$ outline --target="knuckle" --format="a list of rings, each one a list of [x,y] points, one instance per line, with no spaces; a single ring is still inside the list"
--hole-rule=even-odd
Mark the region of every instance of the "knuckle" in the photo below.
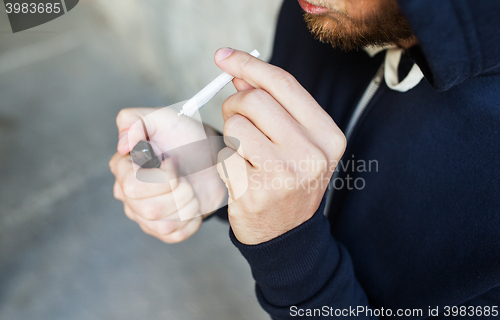
[[[230,116],[232,112],[231,113],[234,97],[234,95],[232,95],[225,100],[222,105],[222,113],[225,121]]]
[[[108,163],[111,173],[112,172],[116,177],[115,170],[117,168],[117,164],[119,160],[119,154],[117,153],[115,153],[111,158]]]
[[[224,136],[232,136],[231,133],[234,129],[232,128],[235,128],[234,124],[239,121],[243,119],[244,117],[238,114],[235,114],[226,120],[223,126],[223,132]]]
[[[114,187],[113,191],[113,195],[116,200],[120,200],[121,202],[121,198],[119,193],[117,189],[117,187]]]
[[[238,64],[238,68],[241,74],[245,74],[245,70],[250,67],[251,67],[252,60],[253,58],[249,56],[245,56],[239,60],[237,66]]]
[[[161,219],[162,209],[159,205],[152,203],[145,205],[141,211],[141,215],[144,219],[148,220],[153,221]]]
[[[252,89],[246,91],[237,93],[233,95],[225,100],[222,106],[222,111],[224,118],[226,121],[236,114],[242,113],[246,114],[245,110],[253,111],[253,106],[265,104],[269,97],[269,94],[265,91],[261,89]]]
[[[124,204],[124,206],[123,210],[127,217],[128,215],[128,218],[131,214],[131,211],[130,210],[126,204]]]
[[[329,146],[327,149],[328,156],[330,160],[339,160],[342,156],[344,153],[347,146],[347,141],[346,137],[342,131],[340,130],[336,130],[327,136],[331,137],[330,138]]]
[[[161,221],[163,222],[159,222],[158,229],[158,233],[162,235],[168,235],[172,233],[176,230],[177,226],[177,223],[173,221]]]
[[[337,133],[339,134],[334,135],[334,138],[337,144],[337,153],[340,153],[340,157],[343,154],[347,146],[347,139],[345,135],[341,132]]]
[[[297,84],[297,80],[289,73],[285,71],[280,69],[280,71],[276,73],[273,77],[273,82],[277,84],[280,88],[287,88],[291,89],[295,87]]]
[[[187,240],[189,237],[189,236],[185,229],[182,229],[178,231],[174,234],[174,237],[175,241],[180,242]]]
[[[123,123],[126,118],[127,118],[130,111],[129,109],[123,109],[119,111],[116,118],[116,123],[119,128],[120,126],[120,124]]]
[[[233,121],[234,123],[234,116],[230,117],[231,118],[226,119],[223,125],[223,136],[230,135],[230,129],[232,125],[231,124]]]
[[[139,187],[137,183],[137,180],[129,178],[125,178],[122,187],[123,192],[126,197],[133,199],[137,198],[138,193],[138,189]]]
[[[327,171],[328,165],[328,158],[329,158],[325,152],[317,146],[313,145],[314,146],[310,146],[305,154],[305,159],[302,159],[304,166],[299,166],[299,170],[303,170],[305,172],[302,172],[305,176],[312,179],[316,179],[322,175]]]
[[[158,239],[167,244],[175,244],[175,242],[171,240],[169,236],[165,237],[157,237]]]
[[[165,242],[171,244],[179,243],[184,241],[188,239],[189,237],[183,229],[181,229],[169,235],[162,240]]]
[[[142,223],[138,223],[138,225],[143,232],[148,235],[153,236],[152,232],[143,224]]]
[[[133,221],[136,221],[134,212],[132,212],[132,210],[126,205],[124,205],[124,212],[127,217],[128,218]]]
[[[264,90],[260,89],[253,89],[244,92],[244,96],[242,102],[242,106],[244,107],[246,106],[251,107],[257,105],[264,104],[264,103],[268,97],[268,95]]]
[[[188,181],[184,181],[183,184],[182,195],[183,199],[188,200],[185,202],[189,203],[195,196],[194,190],[192,186]]]

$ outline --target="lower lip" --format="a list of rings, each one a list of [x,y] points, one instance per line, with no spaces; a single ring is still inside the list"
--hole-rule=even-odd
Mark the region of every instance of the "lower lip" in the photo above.
[[[316,6],[313,5],[304,0],[298,0],[299,3],[303,10],[308,13],[313,14],[320,14],[325,13],[330,11],[328,8]]]

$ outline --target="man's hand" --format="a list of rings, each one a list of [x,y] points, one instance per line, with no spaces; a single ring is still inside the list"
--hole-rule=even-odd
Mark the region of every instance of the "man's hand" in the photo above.
[[[179,167],[189,170],[205,166],[207,162],[213,164],[210,148],[212,147],[206,138],[205,128],[198,122],[186,117],[179,117],[176,110],[171,108],[151,109],[123,109],[116,118],[119,132],[118,152],[113,156],[109,164],[112,172],[116,178],[113,196],[124,203],[124,210],[127,217],[139,224],[144,232],[167,243],[175,243],[183,241],[190,237],[200,228],[202,221],[201,215],[218,209],[226,199],[227,193],[214,167],[190,176],[179,178]],[[169,157],[163,161],[160,169],[141,169],[140,173],[149,183],[139,181],[137,173],[139,167],[131,161],[129,153],[138,141],[146,139],[146,135],[158,155],[168,150]],[[189,152],[175,152],[197,141],[196,150],[189,149]],[[180,220],[180,214],[185,217],[195,217],[185,221]]]
[[[220,49],[215,56],[215,61],[221,69],[235,77],[234,84],[238,92],[227,99],[223,105],[224,129],[224,136],[237,138],[241,146],[231,146],[231,140],[225,142],[229,146],[219,153],[219,161],[226,159],[223,164],[219,163],[217,168],[229,191],[229,218],[232,229],[238,241],[250,245],[258,244],[280,236],[310,219],[318,208],[334,170],[345,149],[347,139],[331,118],[302,86],[290,74],[279,68],[266,63],[243,52]],[[248,183],[248,190],[238,199],[231,199],[232,190]],[[245,158],[249,177],[242,175],[239,169],[241,162],[237,157]],[[235,155],[231,147],[238,151]]]

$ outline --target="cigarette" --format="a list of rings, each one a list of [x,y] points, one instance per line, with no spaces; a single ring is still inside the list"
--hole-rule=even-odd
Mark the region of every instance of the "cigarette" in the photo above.
[[[222,73],[193,97],[184,104],[181,110],[178,115],[185,115],[191,117],[207,103],[214,97],[230,82],[235,78],[227,73]],[[260,53],[256,49],[249,54],[257,58],[260,57]]]

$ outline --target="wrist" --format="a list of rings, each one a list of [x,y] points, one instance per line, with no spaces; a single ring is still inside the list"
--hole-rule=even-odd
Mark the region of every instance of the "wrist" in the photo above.
[[[251,212],[241,210],[236,203],[229,204],[228,216],[234,236],[240,243],[247,245],[258,245],[270,241],[283,235],[298,227],[311,219],[318,210],[321,210],[323,191],[321,195],[305,194],[294,195],[290,197],[283,197],[279,200],[270,201],[279,198],[278,194],[270,195],[270,199],[254,202],[263,204],[267,203],[268,205],[264,207],[254,207],[253,215],[257,211],[259,219],[246,220],[246,215]],[[304,199],[299,204],[293,199]],[[268,197],[270,192],[268,190]]]
[[[339,255],[339,249],[330,233],[330,227],[327,219],[324,215],[325,200],[323,200],[319,208],[311,218],[302,224],[278,237],[257,245],[247,245],[239,242],[230,228],[230,236],[231,240],[248,262],[250,266],[259,291],[270,304],[277,305],[294,305],[305,300],[321,289],[334,271]]]

